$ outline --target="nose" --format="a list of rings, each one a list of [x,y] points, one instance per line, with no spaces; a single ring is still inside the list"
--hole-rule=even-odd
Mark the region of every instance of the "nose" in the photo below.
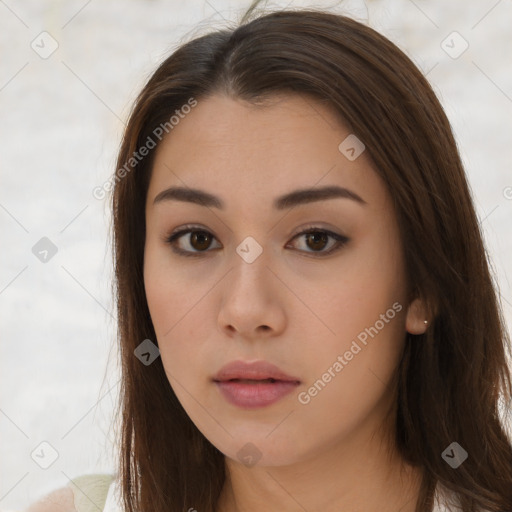
[[[268,338],[277,336],[283,332],[286,326],[286,316],[285,303],[287,299],[286,288],[273,270],[269,267],[267,259],[263,254],[250,264],[235,253],[233,260],[233,268],[226,277],[224,286],[221,291],[222,295],[218,317],[218,325],[224,335],[249,339]]]

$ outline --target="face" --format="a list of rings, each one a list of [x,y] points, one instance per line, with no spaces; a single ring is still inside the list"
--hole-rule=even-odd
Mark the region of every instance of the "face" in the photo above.
[[[170,133],[157,150],[146,202],[146,233],[144,271],[145,290],[163,364],[171,386],[192,421],[212,444],[235,462],[273,466],[290,464],[364,440],[378,430],[394,398],[388,385],[399,360],[406,332],[419,333],[425,317],[419,303],[407,304],[401,241],[390,197],[364,150],[360,155],[350,133],[328,107],[302,95],[275,97],[273,102],[261,108],[219,95],[202,100]],[[241,363],[227,371],[221,371],[231,362]],[[193,195],[192,190],[209,196]]]

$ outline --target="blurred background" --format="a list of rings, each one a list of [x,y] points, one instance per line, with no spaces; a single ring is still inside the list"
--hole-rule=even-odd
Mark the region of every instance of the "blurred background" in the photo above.
[[[4,251],[0,273],[0,511],[21,510],[37,498],[83,473],[115,471],[112,420],[119,389],[119,373],[115,335],[115,314],[111,294],[110,218],[107,199],[97,199],[92,192],[112,176],[123,127],[135,96],[159,62],[182,43],[211,30],[235,25],[251,1],[195,0],[186,3],[173,0],[0,0],[0,222]],[[512,327],[512,171],[512,70],[510,63],[512,4],[509,0],[451,0],[357,0],[336,2],[268,2],[268,8],[321,7],[351,16],[370,25],[402,48],[427,76],[447,112],[458,142],[493,266],[508,327]]]

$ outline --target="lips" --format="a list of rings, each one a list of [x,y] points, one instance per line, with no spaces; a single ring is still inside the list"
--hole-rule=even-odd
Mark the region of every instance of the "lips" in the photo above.
[[[212,379],[220,382],[233,380],[244,381],[263,381],[267,380],[300,383],[300,379],[296,377],[288,375],[282,371],[276,366],[266,361],[258,361],[250,363],[239,361],[233,361],[222,368]]]
[[[240,361],[234,361],[223,367],[212,379],[225,399],[233,405],[246,409],[260,408],[273,404],[293,391],[301,382],[298,378],[285,373],[276,366],[265,361],[259,361],[251,363]]]

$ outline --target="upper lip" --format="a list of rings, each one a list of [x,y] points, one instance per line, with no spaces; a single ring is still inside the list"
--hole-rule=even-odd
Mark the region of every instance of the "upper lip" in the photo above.
[[[213,378],[214,381],[226,381],[234,379],[262,380],[270,378],[276,380],[294,382],[300,383],[300,379],[285,373],[273,364],[266,361],[244,362],[246,361],[237,360],[239,361],[232,361],[221,368]]]

